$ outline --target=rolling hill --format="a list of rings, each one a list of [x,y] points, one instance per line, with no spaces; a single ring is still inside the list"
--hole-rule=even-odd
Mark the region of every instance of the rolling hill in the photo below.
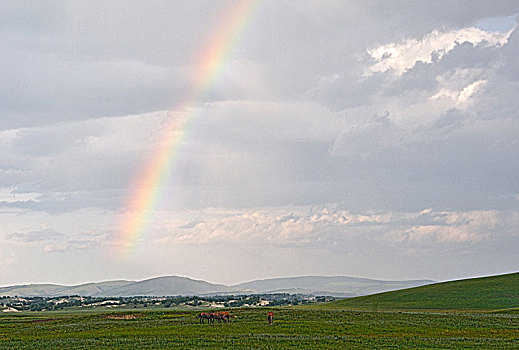
[[[135,283],[134,281],[109,281],[105,282],[90,283],[72,286],[59,285],[53,284],[37,284],[19,285],[4,287],[0,287],[0,296],[46,297],[70,295],[92,296],[97,295],[103,295],[104,292],[110,290],[130,284]]]
[[[119,288],[123,288],[128,285],[135,283],[134,281],[116,280],[117,281],[112,281],[92,283],[88,283],[75,286],[67,287],[66,291],[66,295],[77,295],[86,296],[103,295],[105,292]],[[59,293],[65,292],[64,290]]]
[[[335,301],[322,307],[329,307],[351,309],[424,309],[447,310],[494,310],[514,308],[519,308],[519,272],[508,274],[460,280],[438,283],[402,290],[388,292]]]
[[[55,294],[62,295],[61,292],[68,288],[65,286],[53,284],[29,284],[27,285],[19,285],[4,287],[0,287],[0,296],[26,296],[30,297],[37,296],[50,296]]]
[[[179,295],[193,295],[214,294],[229,292],[229,287],[219,284],[213,284],[205,281],[189,279],[191,278],[172,276],[166,276],[149,279],[119,287],[108,291],[104,291],[102,295],[115,296],[156,296]]]

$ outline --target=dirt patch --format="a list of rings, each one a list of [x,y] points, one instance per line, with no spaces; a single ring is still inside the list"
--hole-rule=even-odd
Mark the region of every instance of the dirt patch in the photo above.
[[[112,315],[107,315],[103,317],[103,319],[107,319],[122,320],[136,319],[137,318],[142,317],[142,315],[128,314],[114,314]]]
[[[53,321],[56,319],[37,319],[39,320],[33,320],[27,322],[29,323],[40,323]]]

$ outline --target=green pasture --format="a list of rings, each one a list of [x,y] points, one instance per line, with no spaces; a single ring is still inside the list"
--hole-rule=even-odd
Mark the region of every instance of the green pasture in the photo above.
[[[356,311],[337,309],[293,308],[279,308],[229,309],[231,314],[237,316],[230,324],[199,324],[196,311],[176,310],[148,310],[109,312],[41,312],[7,313],[0,314],[0,349],[166,349],[170,348],[195,349],[291,349],[299,348],[316,349],[411,348],[435,348],[452,349],[469,348],[494,349],[519,348],[519,318],[518,314],[409,312],[395,311]],[[274,325],[267,325],[267,311],[275,312]]]
[[[519,273],[512,273],[502,275],[468,279],[446,282],[406,289],[341,300],[326,304],[325,307],[335,307],[341,309],[360,309],[379,310],[398,309],[403,310],[407,309],[412,310],[441,310],[492,311],[499,310],[510,313],[517,312],[519,307]]]

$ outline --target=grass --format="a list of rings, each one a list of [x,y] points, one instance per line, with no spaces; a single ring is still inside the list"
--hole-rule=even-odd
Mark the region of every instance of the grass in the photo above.
[[[469,279],[440,283],[407,289],[336,301],[325,305],[329,307],[355,309],[388,310],[401,309],[443,310],[488,311],[499,310],[503,312],[519,308],[519,273],[512,273],[503,275]]]
[[[257,308],[228,310],[237,317],[229,324],[198,324],[197,311],[167,310],[156,311],[96,312],[31,312],[0,315],[0,349],[160,349],[171,348],[194,349],[204,348],[217,349],[293,349],[298,348],[317,349],[408,348],[442,348],[447,349],[470,348],[519,348],[519,316],[512,314],[483,314],[406,312],[392,311],[386,312],[307,308],[294,308],[272,309]],[[266,315],[268,311],[275,311],[274,325],[267,325]]]

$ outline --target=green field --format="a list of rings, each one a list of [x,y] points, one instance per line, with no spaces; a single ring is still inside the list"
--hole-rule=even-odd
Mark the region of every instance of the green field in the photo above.
[[[130,309],[114,311],[110,309],[78,309],[64,312],[48,311],[9,313],[0,313],[0,349],[167,349],[171,348],[192,349],[361,349],[369,348],[448,349],[519,349],[519,316],[518,273],[499,276],[451,282],[309,306],[269,308],[235,308],[227,309],[234,317],[231,323],[200,324],[196,316],[200,310],[190,309]],[[267,311],[275,312],[274,325],[267,325]]]
[[[336,301],[326,305],[332,307],[352,309],[368,309],[375,310],[404,309],[455,310],[473,310],[482,311],[499,310],[512,312],[519,307],[519,273],[513,273],[502,275],[469,279],[440,283],[402,290],[395,291]]]
[[[104,312],[26,312],[22,314],[0,314],[0,349],[164,349],[168,348],[275,349],[306,348],[311,349],[386,348],[433,348],[456,349],[461,348],[502,349],[519,347],[519,316],[504,314],[457,313],[352,311],[335,309],[299,308],[273,309],[256,308],[229,310],[237,317],[229,324],[198,324],[197,311],[182,311]],[[275,311],[274,325],[267,325],[266,316],[268,310]]]

